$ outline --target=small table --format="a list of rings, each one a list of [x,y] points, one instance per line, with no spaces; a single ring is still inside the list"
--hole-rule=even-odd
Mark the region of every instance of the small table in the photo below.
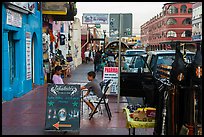
[[[130,134],[130,130],[133,129],[133,135],[135,135],[135,128],[154,128],[155,124],[155,121],[150,122],[136,121],[134,120],[129,116],[130,112],[128,108],[124,108],[123,111],[126,115],[126,121],[127,119],[126,123],[126,127],[129,128],[129,136]]]

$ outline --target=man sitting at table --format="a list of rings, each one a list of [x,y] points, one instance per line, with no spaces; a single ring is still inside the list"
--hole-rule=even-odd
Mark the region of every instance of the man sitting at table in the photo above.
[[[93,71],[91,71],[87,73],[87,79],[91,82],[89,82],[84,86],[81,87],[81,90],[88,89],[88,90],[85,94],[83,99],[86,104],[90,107],[92,111],[89,115],[90,115],[94,112],[95,108],[95,107],[91,101],[94,100],[95,100],[102,97],[103,93],[102,94],[101,88],[98,81],[95,79],[96,73]],[[90,92],[92,91],[96,96],[90,96]],[[98,112],[98,110],[97,112],[96,110],[94,114]]]

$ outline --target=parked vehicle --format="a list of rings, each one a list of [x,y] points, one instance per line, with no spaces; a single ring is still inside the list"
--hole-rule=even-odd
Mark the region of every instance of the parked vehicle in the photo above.
[[[162,70],[165,70],[167,75],[170,74],[170,70],[173,62],[175,58],[175,51],[173,50],[163,50],[159,51],[150,51],[148,52],[146,58],[145,55],[133,55],[134,57],[134,61],[132,58],[132,62],[127,71],[121,71],[120,78],[120,95],[122,96],[135,97],[143,97],[144,99],[144,104],[149,105],[147,106],[155,107],[155,103],[156,99],[155,94],[157,91],[157,79],[160,78],[168,78],[166,77],[161,77],[164,72],[160,73],[161,72],[161,68],[165,68]],[[193,59],[195,55],[195,53],[187,51],[186,54],[186,60],[185,58],[186,63],[190,63]]]
[[[147,54],[147,63],[151,69],[154,77],[159,78],[160,78],[160,74],[158,72],[159,68],[167,66],[169,70],[170,69],[171,69],[172,64],[175,58],[175,50],[160,50],[156,51],[149,51]],[[187,63],[191,63],[194,58],[195,54],[194,52],[187,51],[186,54],[185,62]]]

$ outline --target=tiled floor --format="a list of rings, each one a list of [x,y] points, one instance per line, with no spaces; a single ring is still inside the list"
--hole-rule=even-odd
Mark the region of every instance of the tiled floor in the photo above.
[[[126,120],[125,115],[121,109],[127,105],[126,103],[120,103],[118,112],[117,96],[109,96],[109,104],[111,111],[112,115],[112,119],[109,121],[106,111],[103,108],[103,113],[96,113],[90,121],[88,115],[90,110],[86,108],[88,107],[84,104],[83,114],[81,114],[80,123],[80,131],[77,133],[68,133],[46,132],[44,131],[45,123],[45,113],[46,103],[47,87],[47,83],[43,86],[37,86],[36,88],[20,98],[16,98],[11,101],[6,102],[2,103],[2,134],[5,135],[50,135],[67,134],[67,135],[71,134],[76,135],[128,135],[128,130],[126,127]],[[70,83],[79,83],[83,84],[87,82],[86,77],[86,73],[92,68],[91,64],[83,64],[73,71],[71,77],[64,80]],[[136,135],[145,135],[147,134],[152,135],[154,129],[136,129]],[[126,102],[126,98],[122,97],[121,98],[120,102]],[[97,76],[100,80],[101,76],[102,75],[98,74]]]

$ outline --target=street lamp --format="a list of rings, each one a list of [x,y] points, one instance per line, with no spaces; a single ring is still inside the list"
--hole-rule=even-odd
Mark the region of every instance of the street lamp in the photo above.
[[[104,45],[103,50],[105,54],[105,43],[106,33],[105,35],[106,31],[107,30],[103,30],[104,36]]]

